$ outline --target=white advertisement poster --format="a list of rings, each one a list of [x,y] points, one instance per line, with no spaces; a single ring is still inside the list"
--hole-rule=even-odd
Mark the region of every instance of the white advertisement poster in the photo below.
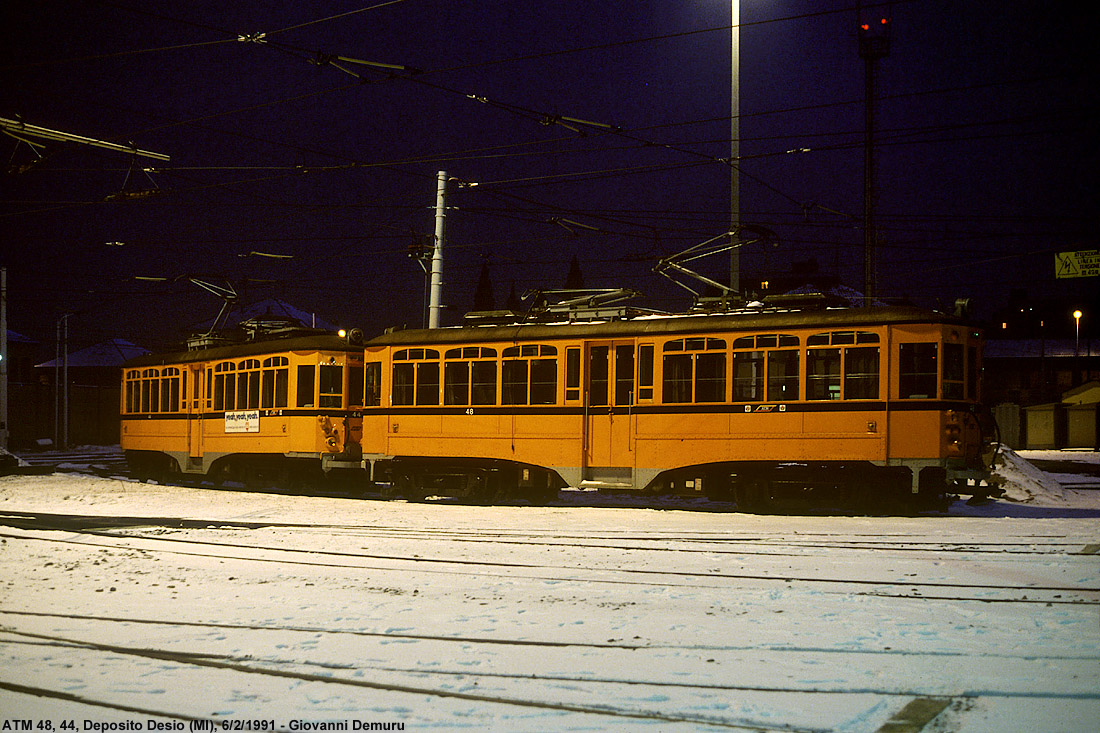
[[[225,413],[225,433],[258,433],[260,429],[259,410],[251,410],[249,411],[231,411]]]

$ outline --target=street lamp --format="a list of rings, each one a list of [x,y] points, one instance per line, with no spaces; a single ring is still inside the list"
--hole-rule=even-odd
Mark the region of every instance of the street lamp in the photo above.
[[[1075,357],[1079,356],[1080,325],[1080,320],[1083,314],[1082,310],[1078,309],[1071,314],[1075,320],[1076,341],[1075,346]]]
[[[1083,312],[1079,309],[1077,309],[1071,314],[1075,320],[1075,353],[1073,375],[1072,383],[1076,385],[1079,378],[1080,368],[1079,350],[1080,338],[1080,322]]]

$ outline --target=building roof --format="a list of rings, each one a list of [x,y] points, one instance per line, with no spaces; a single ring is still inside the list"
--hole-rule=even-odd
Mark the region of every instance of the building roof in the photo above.
[[[1075,339],[988,339],[984,348],[984,358],[1064,358],[1077,356],[1077,343]],[[1080,356],[1087,356],[1096,355],[1100,350],[1100,345],[1093,345],[1083,339],[1080,343]]]
[[[228,315],[226,321],[220,328],[231,328],[251,319],[289,319],[304,327],[311,328],[318,328],[331,331],[336,330],[336,326],[321,318],[314,313],[308,313],[278,298],[268,298],[248,304],[236,304]],[[193,330],[203,332],[209,330],[214,322],[213,318],[192,326]]]
[[[9,344],[14,343],[35,344],[40,343],[35,340],[18,333],[8,328],[7,333],[7,339]]]
[[[128,360],[150,352],[148,350],[123,339],[111,339],[69,354],[67,363],[70,368],[79,367],[118,367]],[[35,365],[39,368],[53,368],[60,365],[59,360],[55,359]]]

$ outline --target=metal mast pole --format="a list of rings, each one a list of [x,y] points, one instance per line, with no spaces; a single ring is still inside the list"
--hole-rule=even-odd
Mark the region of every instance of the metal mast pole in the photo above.
[[[429,319],[428,328],[440,328],[440,314],[441,308],[444,227],[446,212],[445,206],[447,173],[439,170],[437,180],[437,198],[436,203],[434,243],[430,274],[430,292]]]
[[[876,194],[874,173],[875,81],[878,60],[888,55],[890,46],[889,29],[889,18],[884,17],[876,24],[861,22],[859,33],[859,56],[864,59],[865,74],[864,197],[864,306],[871,306],[877,294],[876,270],[877,240],[874,224],[874,210]]]
[[[59,447],[61,440],[61,375],[60,371],[61,365],[61,337],[62,321],[68,316],[63,316],[58,321],[56,325],[55,351],[54,398],[55,405],[54,424],[54,448]]]
[[[7,268],[0,268],[0,449],[8,449],[8,365],[9,357],[8,353],[7,326]]]
[[[739,97],[739,8],[740,0],[731,0],[731,130],[730,153],[730,231],[735,233],[740,225],[739,166],[739,118],[740,114]],[[730,294],[735,298],[740,292],[740,277],[739,248],[732,248],[730,254]]]
[[[63,419],[62,448],[68,448],[69,444],[69,427],[70,405],[69,379],[68,370],[69,363],[68,340],[69,333],[68,322],[68,315],[64,317],[63,336],[62,374],[64,389]]]

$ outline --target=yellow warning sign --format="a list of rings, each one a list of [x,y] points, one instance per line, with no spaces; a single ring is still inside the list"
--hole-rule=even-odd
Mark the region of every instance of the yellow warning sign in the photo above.
[[[1055,260],[1056,278],[1100,277],[1100,250],[1091,250],[1062,252],[1056,253]]]

